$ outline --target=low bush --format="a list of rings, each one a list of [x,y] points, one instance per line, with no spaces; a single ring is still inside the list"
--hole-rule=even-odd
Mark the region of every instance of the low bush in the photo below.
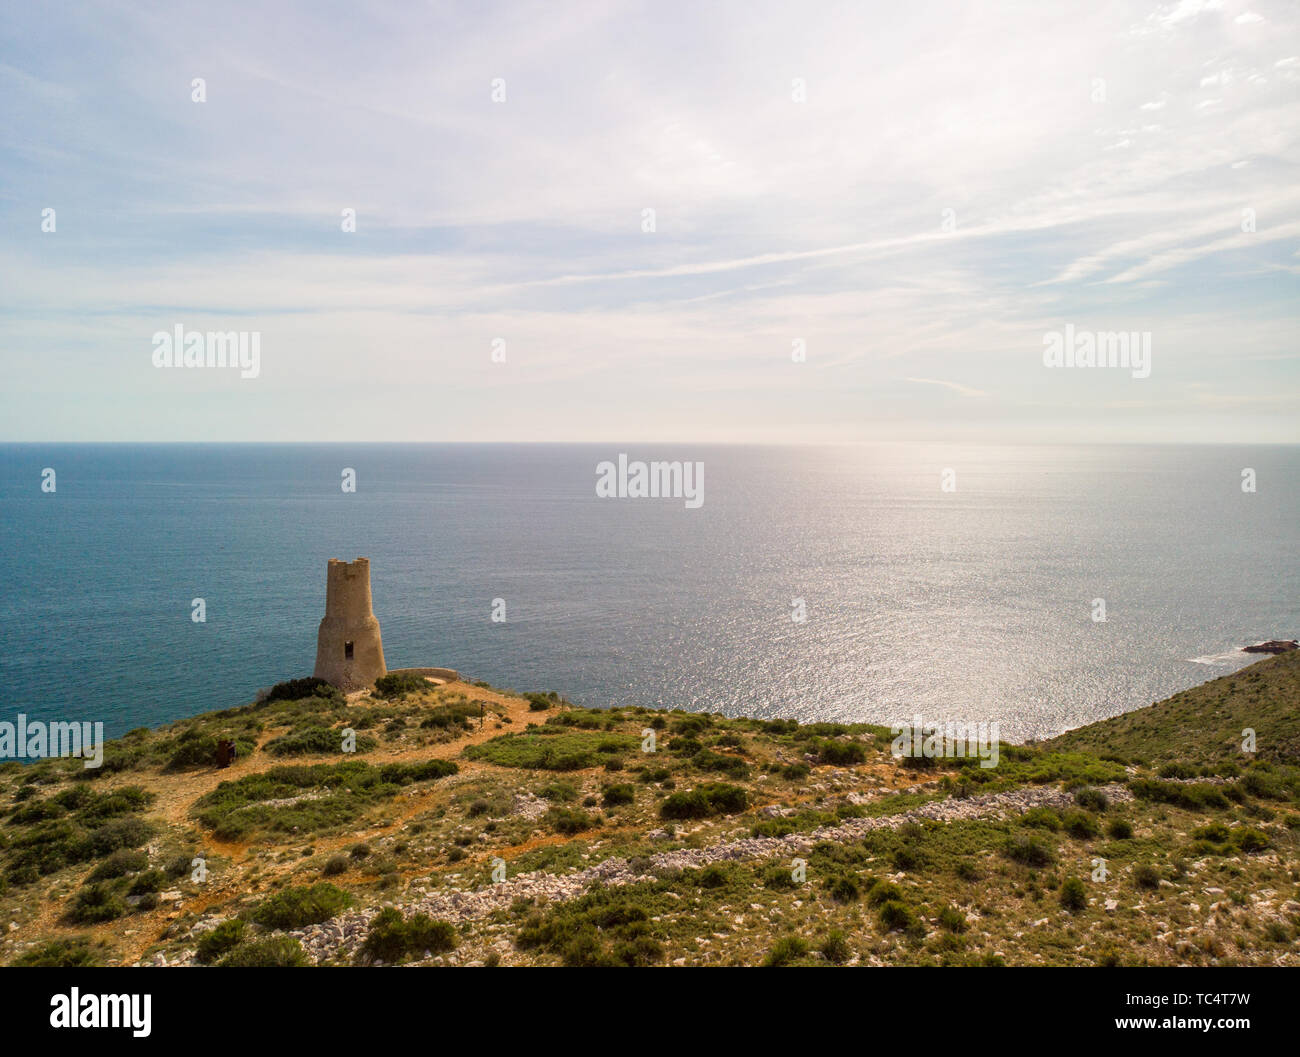
[[[917,926],[917,921],[912,911],[902,902],[895,900],[890,900],[880,905],[878,912],[880,922],[887,931],[901,931],[906,932],[915,930]]]
[[[551,806],[543,816],[542,821],[556,832],[568,835],[580,833],[595,827],[597,823],[594,818],[584,811],[577,809],[555,806]]]
[[[820,946],[819,950],[829,963],[836,965],[843,965],[851,959],[852,952],[842,930],[832,930]]]
[[[65,939],[51,940],[18,956],[10,964],[17,967],[51,967],[74,968],[89,967],[101,964],[102,948],[95,946],[89,937],[76,936]]]
[[[260,699],[259,704],[268,704],[282,700],[296,701],[312,697],[335,698],[342,700],[343,696],[339,690],[324,680],[314,677],[308,677],[281,682],[276,684]]]
[[[117,878],[143,870],[148,866],[148,858],[145,852],[137,850],[119,849],[100,862],[87,877],[90,882]]]
[[[797,959],[804,957],[809,953],[809,947],[806,941],[800,937],[791,935],[782,938],[774,945],[762,963],[766,967],[782,967]]]
[[[329,883],[321,882],[309,887],[289,887],[267,898],[253,910],[252,919],[258,924],[275,929],[292,929],[322,922],[336,915],[351,905],[352,899],[347,893]]]
[[[363,964],[381,961],[393,965],[412,955],[423,957],[426,951],[431,955],[453,950],[458,942],[456,930],[449,922],[435,920],[425,914],[417,914],[405,919],[396,908],[389,907],[383,909],[372,921],[358,957]]]
[[[1051,864],[1055,859],[1054,851],[1044,843],[1026,835],[1013,835],[1005,844],[1003,850],[1004,855],[1013,861],[1032,868],[1040,868]]]
[[[223,922],[210,931],[202,933],[198,940],[196,955],[200,963],[207,965],[215,962],[243,941],[246,929],[245,922],[236,918]]]
[[[434,688],[423,676],[412,673],[391,673],[380,677],[375,682],[375,691],[378,697],[391,700],[398,698],[408,693],[428,691]]]
[[[1076,877],[1070,877],[1065,880],[1061,887],[1060,900],[1062,907],[1069,912],[1076,913],[1085,909],[1088,904],[1087,892],[1083,881]]]
[[[861,743],[852,741],[845,742],[826,739],[815,742],[815,751],[820,761],[825,764],[837,766],[846,766],[865,762],[867,756],[865,748]]]
[[[1105,812],[1109,805],[1109,801],[1105,793],[1095,788],[1084,788],[1075,793],[1075,801],[1078,806],[1087,810],[1097,812]]]
[[[748,801],[745,789],[720,783],[711,783],[691,789],[672,793],[663,802],[660,809],[661,818],[670,819],[681,819],[704,818],[716,814],[734,814],[746,809]]]
[[[631,804],[635,802],[635,788],[629,784],[620,784],[607,787],[602,792],[602,802],[604,806],[611,807]]]
[[[247,941],[237,945],[216,964],[220,967],[269,967],[278,968],[307,966],[311,963],[297,938],[286,936],[269,936],[260,939]]]
[[[1062,819],[1063,828],[1072,837],[1082,840],[1094,838],[1100,834],[1100,827],[1094,816],[1082,810],[1073,810],[1065,813]]]
[[[90,924],[109,921],[124,916],[129,909],[114,887],[104,881],[84,887],[77,892],[68,913],[68,918],[75,923]]]

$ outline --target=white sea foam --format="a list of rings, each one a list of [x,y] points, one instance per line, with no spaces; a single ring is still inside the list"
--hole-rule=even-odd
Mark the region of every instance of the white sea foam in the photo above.
[[[1221,653],[1190,658],[1188,660],[1193,663],[1211,666],[1225,666],[1235,661],[1240,661],[1250,656],[1242,652],[1240,647],[1230,651]]]

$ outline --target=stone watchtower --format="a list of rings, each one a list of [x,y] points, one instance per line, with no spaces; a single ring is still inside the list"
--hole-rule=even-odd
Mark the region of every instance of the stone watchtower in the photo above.
[[[368,558],[358,558],[351,563],[330,558],[328,566],[326,613],[319,626],[317,655],[314,675],[346,691],[364,688],[386,673],[379,622],[373,613]]]

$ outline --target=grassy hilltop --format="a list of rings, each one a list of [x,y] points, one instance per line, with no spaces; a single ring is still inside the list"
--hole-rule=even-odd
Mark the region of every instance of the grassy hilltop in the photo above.
[[[887,729],[859,724],[805,724],[642,709],[586,710],[551,696],[398,675],[349,697],[309,679],[282,684],[261,702],[127,735],[109,744],[100,770],[70,759],[0,766],[0,961],[9,964],[327,965],[332,964],[588,965],[797,964],[1296,964],[1300,913],[1300,652],[1268,659],[1147,708],[1033,745],[1002,747],[1000,762],[894,759]],[[214,767],[217,738],[233,738],[239,755],[229,770]],[[1241,752],[1243,727],[1256,731],[1256,753]]]

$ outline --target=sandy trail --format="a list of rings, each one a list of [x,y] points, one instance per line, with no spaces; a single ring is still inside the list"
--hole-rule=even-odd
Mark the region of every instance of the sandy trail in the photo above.
[[[129,929],[123,931],[123,920],[90,926],[70,926],[60,921],[65,908],[62,900],[45,902],[23,928],[24,933],[85,935],[114,942],[129,965],[139,960],[182,912],[199,914],[240,894],[272,887],[278,875],[288,872],[296,863],[269,863],[252,888],[236,878],[213,886],[179,904],[169,904],[131,916]],[[497,706],[513,722],[499,726],[492,711],[487,711],[484,723],[447,742],[408,750],[379,748],[367,753],[357,753],[355,758],[377,765],[394,761],[410,762],[458,756],[466,746],[485,741],[509,730],[521,730],[544,721],[546,714],[531,712],[525,699],[463,682],[444,682],[437,687]],[[223,769],[213,768],[170,775],[156,789],[158,797],[144,818],[171,826],[191,824],[190,812],[199,799],[224,783],[292,762],[258,751]],[[320,852],[332,852],[394,831],[445,795],[445,786],[435,784],[402,799],[397,816],[358,831],[327,838],[303,837]],[[200,841],[206,853],[240,863],[262,847],[258,842],[225,842],[205,834]],[[348,694],[349,705],[357,708],[380,707],[388,704],[364,691]],[[258,748],[291,729],[286,726],[264,730],[258,740]],[[458,760],[462,775],[493,768],[470,761]],[[139,784],[141,775],[137,773],[110,780],[113,785]],[[84,883],[95,864],[91,864],[77,883]],[[151,772],[149,778],[162,777],[161,772]]]

